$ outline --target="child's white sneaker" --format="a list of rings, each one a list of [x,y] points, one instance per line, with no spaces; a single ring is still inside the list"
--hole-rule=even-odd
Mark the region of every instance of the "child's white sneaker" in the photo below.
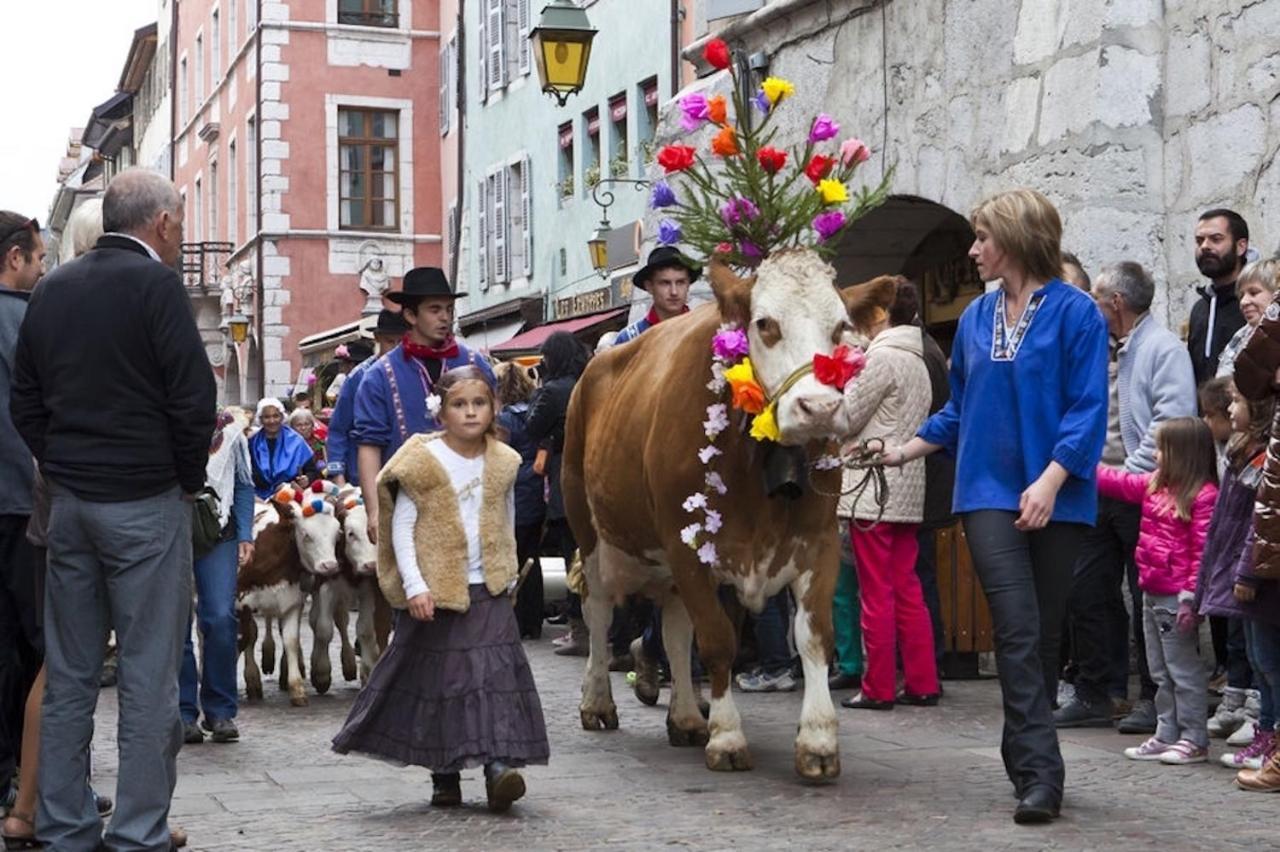
[[[1256,718],[1246,716],[1242,724],[1226,740],[1226,745],[1239,748],[1248,745],[1254,741],[1256,727]]]
[[[1128,759],[1143,761],[1153,761],[1160,760],[1162,755],[1175,745],[1165,742],[1153,736],[1137,746],[1126,748],[1123,753]]]
[[[1186,765],[1207,762],[1208,756],[1208,746],[1200,746],[1186,739],[1180,739],[1157,758],[1166,765]]]

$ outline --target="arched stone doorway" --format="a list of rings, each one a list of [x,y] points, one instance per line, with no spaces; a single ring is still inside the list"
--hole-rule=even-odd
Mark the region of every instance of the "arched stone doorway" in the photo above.
[[[917,284],[921,291],[922,318],[931,333],[948,352],[959,317],[971,300],[984,292],[984,285],[967,253],[974,239],[974,233],[967,220],[952,209],[924,198],[910,195],[894,195],[853,225],[843,237],[834,262],[838,281],[843,284],[859,282],[884,274],[903,275]]]

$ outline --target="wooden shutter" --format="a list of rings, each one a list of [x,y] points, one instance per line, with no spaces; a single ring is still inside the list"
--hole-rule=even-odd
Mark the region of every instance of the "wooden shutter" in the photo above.
[[[506,73],[505,0],[487,0],[488,12],[487,32],[488,42],[488,81],[490,90],[495,91],[504,87],[506,83]]]
[[[457,203],[455,202],[448,206],[446,228],[447,226],[447,249],[446,266],[451,267],[453,259],[456,254],[458,246]]]
[[[518,41],[519,73],[523,76],[530,73],[532,64],[531,45],[529,38],[531,27],[531,17],[530,0],[516,0],[518,20]]]
[[[489,53],[488,32],[488,13],[486,5],[482,4],[478,14],[479,19],[477,43],[479,47],[478,65],[480,86],[480,99],[482,103],[487,101],[489,88],[488,77],[488,69],[489,65],[488,58]]]
[[[521,183],[520,189],[522,204],[523,274],[526,278],[531,278],[533,270],[533,251],[531,177],[531,158],[526,154],[522,161],[520,173]]]
[[[507,177],[508,171],[505,167],[489,175],[492,182],[491,193],[493,201],[491,231],[493,250],[493,280],[498,283],[506,283],[509,279],[508,229]]]
[[[483,178],[479,183],[476,201],[476,207],[478,211],[477,243],[478,275],[481,289],[487,289],[489,284],[488,272],[489,268],[488,261],[488,230],[489,226],[487,184]]]

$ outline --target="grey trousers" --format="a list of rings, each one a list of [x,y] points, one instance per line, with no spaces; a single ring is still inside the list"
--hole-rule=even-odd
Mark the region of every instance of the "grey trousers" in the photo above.
[[[176,488],[155,497],[119,503],[96,503],[82,500],[63,487],[52,485],[45,614],[47,684],[44,699],[40,755],[37,835],[49,852],[83,852],[97,848],[100,839],[111,852],[165,850],[169,849],[168,814],[176,777],[176,756],[183,740],[178,701],[178,677],[192,598],[191,506]],[[118,686],[119,720],[118,724],[119,776],[115,814],[105,834],[86,780],[100,675],[108,632],[115,629],[119,656]]]
[[[1198,632],[1183,634],[1176,629],[1177,596],[1165,596],[1146,593],[1144,597],[1143,617],[1148,665],[1157,690],[1154,700],[1158,717],[1156,737],[1167,744],[1183,738],[1203,748],[1208,745],[1207,722],[1207,672],[1198,652]]]

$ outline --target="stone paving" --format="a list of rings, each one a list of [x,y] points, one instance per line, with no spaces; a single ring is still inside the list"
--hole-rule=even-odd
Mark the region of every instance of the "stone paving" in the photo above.
[[[831,786],[806,786],[792,772],[792,743],[799,713],[801,693],[740,696],[739,705],[757,766],[753,772],[715,775],[704,768],[700,749],[674,749],[665,743],[665,707],[642,707],[614,674],[622,729],[587,734],[579,728],[577,706],[582,660],[555,657],[546,638],[527,645],[539,683],[552,745],[552,763],[528,770],[529,795],[506,816],[487,813],[479,770],[463,774],[464,809],[431,811],[428,772],[330,752],[329,745],[358,688],[338,681],[328,696],[312,696],[310,706],[295,709],[269,679],[264,703],[241,706],[239,744],[188,746],[181,752],[172,821],[190,832],[192,850],[349,851],[447,849],[779,849],[1254,849],[1275,847],[1275,815],[1280,799],[1235,791],[1229,771],[1214,765],[1182,768],[1131,762],[1119,750],[1140,740],[1105,730],[1063,732],[1069,784],[1063,817],[1049,827],[1018,827],[1010,821],[1014,801],[999,760],[999,693],[995,680],[947,682],[944,703],[938,708],[899,708],[892,713],[840,710],[843,776]],[[116,692],[106,689],[99,704],[95,783],[106,793],[115,786]]]

